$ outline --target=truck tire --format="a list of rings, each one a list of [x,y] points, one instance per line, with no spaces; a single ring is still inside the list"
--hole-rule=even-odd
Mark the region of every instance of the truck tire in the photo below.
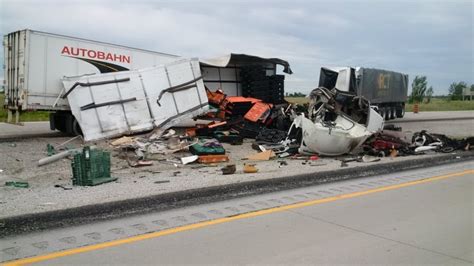
[[[396,107],[392,106],[391,108],[390,106],[390,119],[395,119],[396,117]]]
[[[53,130],[57,130],[69,135],[75,135],[73,136],[82,135],[82,131],[79,124],[75,118],[70,112],[62,111],[57,111],[59,112],[51,113],[50,116],[50,128]]]
[[[72,134],[76,136],[81,135],[82,135],[82,131],[78,122],[74,117],[72,124]]]
[[[385,108],[383,107],[379,107],[379,111],[378,111],[381,117],[385,119]]]
[[[390,118],[390,108],[388,107],[382,107],[382,111],[383,115],[381,116],[385,119],[383,120],[389,120]]]
[[[405,113],[405,107],[403,106],[399,106],[398,108],[397,106],[396,112],[396,116],[399,118],[403,118]]]
[[[50,130],[54,131],[56,128],[55,118],[55,114],[54,113],[50,113],[49,116],[49,118]]]

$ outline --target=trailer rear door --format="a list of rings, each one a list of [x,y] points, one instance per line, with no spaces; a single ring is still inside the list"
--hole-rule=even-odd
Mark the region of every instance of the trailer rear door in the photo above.
[[[26,31],[17,31],[4,36],[3,44],[4,50],[5,98],[5,102],[4,105],[8,105],[10,109],[17,110],[25,99],[25,96],[22,92],[25,86],[26,76],[27,75],[26,70],[25,58],[26,50]]]

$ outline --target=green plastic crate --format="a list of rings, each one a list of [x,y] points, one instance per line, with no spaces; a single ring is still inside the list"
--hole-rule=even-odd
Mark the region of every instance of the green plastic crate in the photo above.
[[[117,180],[117,178],[111,177],[110,172],[110,153],[99,149],[92,149],[86,145],[81,153],[75,154],[73,160],[71,164],[73,176],[72,180],[74,185],[83,186],[93,186],[108,182]]]

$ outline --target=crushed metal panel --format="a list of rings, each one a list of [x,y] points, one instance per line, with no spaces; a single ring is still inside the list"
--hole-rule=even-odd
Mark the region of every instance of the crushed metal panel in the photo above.
[[[200,70],[199,61],[195,59],[184,59],[165,65],[144,69],[87,76],[64,78],[63,82],[71,110],[81,127],[86,141],[112,137],[159,128],[163,130],[173,126],[185,119],[188,119],[208,111],[208,102]],[[78,83],[82,84],[74,87]]]
[[[335,126],[326,126],[319,122],[315,123],[302,115],[300,115],[294,119],[293,123],[290,129],[290,132],[293,128],[293,127],[302,129],[302,139],[299,151],[301,154],[315,153],[328,156],[336,156],[348,153],[362,144],[372,133],[367,130],[363,125],[356,123],[345,116],[339,115],[334,122],[335,122]]]
[[[384,118],[372,107],[370,107],[367,121],[366,126],[367,126],[367,130],[371,132],[378,132],[384,129]]]
[[[207,59],[200,59],[202,73],[206,87],[212,91],[221,90],[228,96],[242,96],[242,88],[240,78],[240,73],[241,67],[251,65],[260,65],[264,67],[267,75],[276,75],[277,69],[277,65],[281,65],[283,68],[283,72],[290,74],[292,73],[289,63],[281,59],[275,58],[265,58],[244,54],[228,54],[224,56]]]
[[[220,57],[208,59],[202,59],[200,60],[203,65],[219,67],[226,67],[232,64],[277,64],[283,66],[283,72],[289,74],[293,73],[288,62],[284,60],[277,58],[264,58],[252,55],[242,54],[237,54],[231,53]]]

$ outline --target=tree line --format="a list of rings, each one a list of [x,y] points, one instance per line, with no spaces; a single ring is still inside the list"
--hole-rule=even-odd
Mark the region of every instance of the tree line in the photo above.
[[[298,92],[290,93],[286,92],[285,95],[285,97],[306,97],[306,94]]]
[[[426,76],[415,76],[415,77],[412,83],[412,92],[409,97],[409,103],[413,103],[417,102],[420,103],[424,101],[429,104],[433,96],[433,90],[432,86],[428,86],[427,80]],[[448,90],[448,98],[451,100],[462,100],[463,94],[463,90],[469,87],[467,83],[463,81],[458,82],[453,82],[450,86]],[[474,92],[474,84],[470,85],[470,90]]]

